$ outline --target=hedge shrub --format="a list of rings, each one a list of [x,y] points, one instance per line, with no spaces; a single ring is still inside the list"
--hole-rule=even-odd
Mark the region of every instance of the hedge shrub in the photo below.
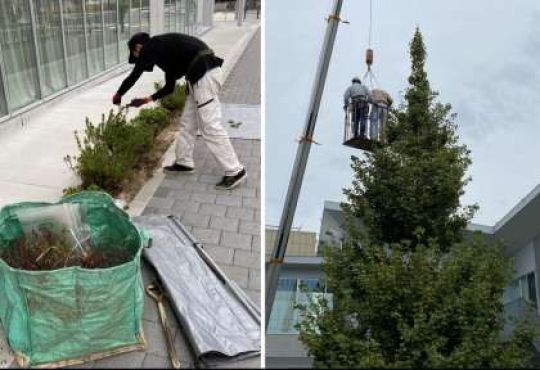
[[[171,113],[167,109],[159,107],[154,108],[147,108],[141,109],[137,117],[133,118],[133,122],[146,125],[152,128],[154,132],[154,138],[171,123]]]
[[[166,96],[159,100],[159,106],[164,108],[172,112],[177,110],[181,112],[185,104],[186,94],[186,85],[182,85],[176,84],[174,92]],[[158,90],[163,86],[159,83],[157,81],[154,85],[156,90]]]
[[[128,121],[124,110],[119,110],[116,114],[112,109],[107,116],[103,113],[100,124],[95,125],[86,117],[86,126],[83,134],[75,133],[78,151],[78,155],[73,156],[67,155],[65,159],[69,166],[81,179],[81,186],[65,188],[64,194],[71,194],[83,190],[100,189],[115,195],[121,192],[124,185],[144,159],[153,150],[156,137],[171,124],[172,111],[182,111],[185,101],[185,92],[184,85],[176,85],[175,92],[160,100],[158,107],[141,109],[136,117]],[[156,89],[161,88],[156,83]]]
[[[96,186],[108,192],[115,194],[121,190],[122,182],[127,179],[145,154],[151,150],[154,143],[154,129],[141,120],[128,122],[122,110],[116,114],[111,110],[108,116],[102,115],[101,123],[94,125],[87,117],[85,131],[81,138],[76,131],[75,136],[79,153],[78,156],[68,156],[64,159],[82,180],[81,189],[86,189],[92,186]]]

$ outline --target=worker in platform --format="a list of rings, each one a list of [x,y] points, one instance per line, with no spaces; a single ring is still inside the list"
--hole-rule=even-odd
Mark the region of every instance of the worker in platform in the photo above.
[[[353,133],[354,137],[366,137],[366,129],[369,112],[369,104],[372,100],[372,94],[368,87],[362,84],[359,77],[354,77],[352,80],[352,85],[348,87],[344,95],[344,109],[346,110],[349,105],[351,105],[351,109],[353,129]]]
[[[222,180],[215,186],[219,189],[232,189],[246,180],[247,175],[244,166],[240,163],[226,131],[222,125],[222,113],[219,98],[219,92],[222,85],[222,74],[221,67],[223,60],[215,55],[213,51],[200,39],[180,33],[169,33],[150,37],[148,33],[141,32],[132,36],[128,43],[130,52],[129,63],[135,64],[133,70],[122,83],[112,100],[114,104],[120,104],[122,96],[131,88],[144,72],[152,71],[155,65],[165,72],[165,86],[150,96],[131,100],[130,106],[138,107],[161,98],[174,92],[176,81],[185,76],[188,94],[179,124],[179,135],[176,147],[176,158],[173,164],[165,167],[164,171],[171,173],[192,173],[194,169],[193,152],[197,130],[201,132],[203,140],[224,172]]]
[[[370,117],[370,138],[373,140],[380,140],[379,136],[386,121],[389,109],[393,102],[392,98],[385,90],[379,89],[372,89],[372,103]]]

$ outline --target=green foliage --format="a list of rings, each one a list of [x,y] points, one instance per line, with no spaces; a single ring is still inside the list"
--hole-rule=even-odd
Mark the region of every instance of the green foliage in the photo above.
[[[170,124],[171,116],[170,112],[164,108],[158,107],[153,108],[145,108],[140,110],[138,116],[133,119],[133,122],[139,124],[144,124],[154,129],[154,137],[156,136],[164,129]]]
[[[370,231],[369,236],[372,241],[379,243],[411,242],[412,249],[416,241],[424,243],[433,238],[443,247],[461,239],[462,231],[474,214],[477,206],[460,207],[459,199],[469,179],[464,175],[470,162],[469,152],[465,146],[459,145],[454,122],[455,116],[450,114],[451,106],[435,102],[436,92],[431,91],[424,67],[425,50],[421,35],[418,29],[411,43],[412,70],[404,104],[396,111],[391,112],[386,133],[387,145],[376,149],[364,159],[353,157],[352,166],[355,178],[351,188],[345,191],[351,204],[348,210],[362,219]],[[423,237],[417,238],[417,233],[422,233]]]
[[[63,196],[66,197],[71,195],[76,194],[82,191],[104,191],[100,187],[94,184],[93,184],[91,185],[90,185],[84,189],[83,189],[79,186],[73,186],[63,189]],[[67,159],[69,156],[67,156],[66,161]]]
[[[533,338],[536,332],[534,325],[519,320],[512,334],[503,338],[501,332],[506,322],[502,294],[511,277],[512,265],[500,245],[488,245],[481,234],[464,240],[465,228],[477,206],[461,207],[459,199],[468,180],[464,175],[470,162],[468,148],[459,145],[451,107],[435,101],[436,93],[431,91],[424,67],[426,51],[418,28],[411,43],[412,69],[404,104],[391,112],[389,125],[385,133],[386,145],[366,155],[365,159],[353,158],[352,165],[355,175],[352,188],[345,190],[349,203],[343,205],[348,221],[348,238],[341,248],[325,248],[324,268],[329,288],[335,299],[331,310],[321,302],[303,308],[304,319],[299,326],[301,341],[305,344],[317,367],[348,368],[513,368],[529,366]],[[358,226],[359,217],[364,224]]]
[[[531,356],[530,348],[534,332],[533,325],[521,325],[510,338],[503,340],[500,333],[504,325],[502,294],[511,274],[511,263],[504,257],[501,246],[489,246],[481,236],[467,242],[457,243],[446,253],[435,243],[428,245],[417,244],[415,251],[411,252],[406,244],[395,244],[390,248],[369,244],[361,248],[351,243],[345,244],[341,252],[329,252],[326,257],[325,269],[330,289],[334,293],[336,303],[333,310],[320,310],[319,315],[307,315],[301,326],[301,340],[306,344],[318,367],[379,368],[507,368],[526,367]]]
[[[86,129],[82,139],[76,131],[75,136],[79,152],[78,156],[68,156],[64,159],[82,180],[81,188],[85,189],[93,185],[113,194],[118,192],[121,188],[122,182],[128,178],[137,164],[141,161],[142,157],[153,148],[154,129],[141,120],[127,121],[124,113],[120,111],[116,114],[111,110],[106,119],[104,114],[101,121],[98,125],[93,125],[87,117],[86,122]]]
[[[159,100],[160,107],[164,108],[172,112],[177,110],[181,112],[185,104],[186,94],[186,85],[176,85],[173,93],[166,96]],[[154,85],[156,90],[159,90],[162,86],[161,84],[156,82]]]

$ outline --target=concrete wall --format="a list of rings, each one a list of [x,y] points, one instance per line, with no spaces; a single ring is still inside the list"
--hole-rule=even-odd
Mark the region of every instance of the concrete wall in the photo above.
[[[266,355],[266,368],[303,368],[312,367],[313,360],[307,356],[307,352],[302,343],[298,340],[298,336],[294,334],[268,334],[266,337],[266,346],[267,350]]]
[[[522,248],[518,249],[514,254],[509,256],[514,259],[514,273],[513,277],[517,278],[530,272],[536,270],[535,256],[535,252],[534,243],[532,241]]]
[[[341,210],[338,203],[334,202],[325,202],[319,235],[319,247],[330,246],[339,246],[345,237],[345,221]]]

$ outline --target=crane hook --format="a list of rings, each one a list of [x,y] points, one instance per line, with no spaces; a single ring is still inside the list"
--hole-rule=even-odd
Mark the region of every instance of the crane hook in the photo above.
[[[369,48],[366,51],[366,58],[365,60],[368,67],[368,69],[370,69],[372,64],[373,64],[373,59],[374,55],[373,53],[373,49]]]

